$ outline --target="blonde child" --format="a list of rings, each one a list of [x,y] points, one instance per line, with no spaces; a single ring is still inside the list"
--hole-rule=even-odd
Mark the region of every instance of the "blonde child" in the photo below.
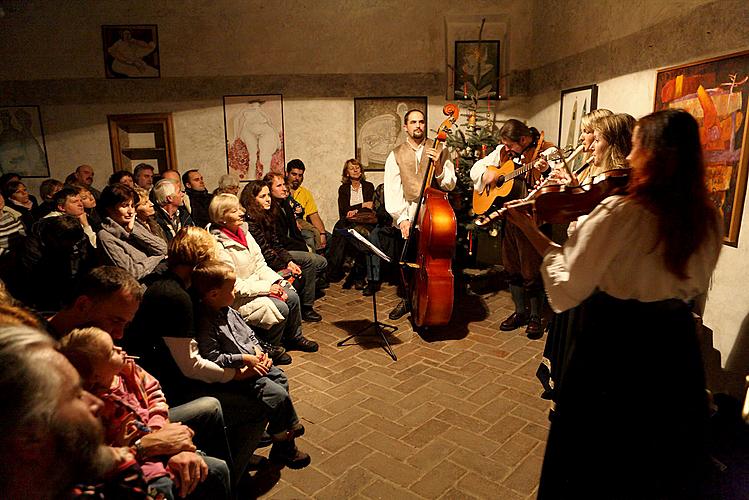
[[[310,456],[296,448],[295,438],[304,434],[304,428],[300,423],[288,392],[288,381],[285,372],[273,365],[272,359],[263,352],[253,331],[245,322],[239,312],[230,307],[234,300],[234,288],[236,276],[231,266],[216,260],[208,260],[197,266],[192,273],[192,287],[201,301],[196,316],[196,330],[201,355],[220,366],[240,369],[246,373],[247,379],[227,382],[231,384],[240,385],[247,396],[260,402],[269,422],[267,431],[274,442],[269,457],[272,461],[296,470],[310,464]]]

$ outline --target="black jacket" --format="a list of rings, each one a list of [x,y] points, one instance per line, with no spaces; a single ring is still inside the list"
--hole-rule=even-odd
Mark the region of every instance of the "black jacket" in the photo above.
[[[209,206],[214,196],[206,190],[200,191],[194,190],[190,188],[186,188],[186,193],[189,197],[191,210],[191,216],[196,226],[205,228],[210,222],[208,211]]]

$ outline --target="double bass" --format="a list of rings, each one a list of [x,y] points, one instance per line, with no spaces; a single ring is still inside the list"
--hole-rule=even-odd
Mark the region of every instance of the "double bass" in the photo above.
[[[411,314],[412,320],[417,327],[446,325],[452,316],[454,293],[454,276],[451,268],[456,246],[457,223],[455,214],[449,202],[447,193],[431,186],[435,170],[434,162],[430,157],[423,181],[416,212],[409,236],[405,243],[401,257],[401,275],[406,291],[406,302]],[[448,103],[443,108],[443,113],[449,117],[438,128],[433,147],[440,150],[439,145],[444,144],[448,131],[459,117],[459,108],[454,104]]]

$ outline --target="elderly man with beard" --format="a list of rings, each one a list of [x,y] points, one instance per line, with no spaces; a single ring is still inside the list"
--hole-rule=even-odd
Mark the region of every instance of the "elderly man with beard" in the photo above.
[[[26,498],[43,499],[62,498],[76,483],[90,481],[115,466],[117,457],[111,448],[103,446],[103,433],[97,414],[101,407],[101,401],[81,388],[78,373],[64,357],[55,350],[55,341],[47,334],[26,326],[2,326],[0,330],[0,392],[2,399],[0,406],[0,423],[3,429],[0,439],[0,498]]]

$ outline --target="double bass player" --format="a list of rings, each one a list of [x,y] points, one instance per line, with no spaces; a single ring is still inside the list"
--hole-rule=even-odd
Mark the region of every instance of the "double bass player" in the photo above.
[[[445,191],[451,191],[456,185],[456,176],[453,163],[448,159],[448,152],[446,148],[440,150],[433,148],[434,140],[426,138],[426,122],[424,113],[416,108],[405,113],[403,129],[407,135],[406,142],[396,147],[388,156],[385,163],[384,186],[385,207],[400,230],[404,241],[408,238],[414,219],[429,158],[434,161],[435,174],[433,184]],[[408,311],[406,300],[402,300],[389,314],[389,318],[396,321]],[[403,294],[399,286],[399,294]]]

